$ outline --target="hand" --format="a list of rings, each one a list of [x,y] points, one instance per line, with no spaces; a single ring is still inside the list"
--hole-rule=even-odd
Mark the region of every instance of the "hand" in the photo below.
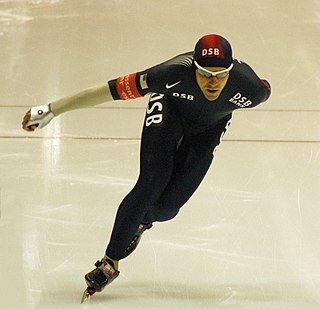
[[[48,124],[54,117],[54,115],[51,111],[49,105],[42,105],[44,106],[39,106],[31,108],[25,115],[23,119],[22,124],[23,129],[30,132],[35,131],[36,128],[42,128]]]
[[[37,126],[35,125],[27,126],[28,121],[29,122],[31,115],[31,110],[29,110],[25,115],[22,122],[22,128],[27,131],[33,131],[35,130]]]

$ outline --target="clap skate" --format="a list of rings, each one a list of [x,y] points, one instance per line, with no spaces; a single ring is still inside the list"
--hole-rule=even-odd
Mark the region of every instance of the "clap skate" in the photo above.
[[[85,280],[88,286],[86,290],[84,291],[83,296],[81,302],[82,303],[95,293],[100,292],[109,284],[116,278],[118,277],[120,272],[114,268],[113,262],[105,256],[101,260],[95,263],[96,268],[90,272],[85,275]]]
[[[137,231],[136,232],[130,243],[126,249],[125,252],[126,256],[130,255],[137,247],[141,239],[142,235],[145,231],[149,229],[153,226],[151,222],[150,224],[140,224]]]

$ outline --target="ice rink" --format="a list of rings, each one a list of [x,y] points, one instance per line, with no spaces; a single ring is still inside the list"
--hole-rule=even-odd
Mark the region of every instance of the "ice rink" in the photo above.
[[[152,309],[315,309],[320,308],[320,145],[320,0],[227,0],[223,1],[205,0],[0,0],[0,293],[0,309],[69,309],[73,308]],[[145,234],[137,251],[120,263],[121,274],[115,282],[85,304],[79,305],[85,287],[84,276],[103,255],[109,238],[118,205],[135,183],[139,168],[139,142],[147,98],[123,102],[106,103],[93,108],[67,113],[53,120],[49,126],[34,133],[21,130],[22,117],[30,107],[44,104],[113,78],[145,69],[184,52],[191,51],[199,37],[208,33],[218,33],[228,38],[232,44],[235,57],[250,64],[261,77],[270,80],[273,94],[267,102],[254,109],[235,111],[231,126],[218,150],[216,158],[202,185],[174,220],[159,224]]]

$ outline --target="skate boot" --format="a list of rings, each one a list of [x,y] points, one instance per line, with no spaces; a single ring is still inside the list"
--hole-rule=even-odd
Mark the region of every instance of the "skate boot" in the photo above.
[[[126,256],[130,255],[137,247],[141,239],[142,235],[145,231],[149,229],[153,226],[151,222],[150,224],[140,224],[134,236],[125,251]]]
[[[118,277],[120,272],[114,268],[114,263],[108,258],[105,255],[101,260],[95,263],[96,268],[90,272],[85,275],[85,280],[88,286],[83,295],[81,303],[82,303],[96,292],[100,292],[109,284],[116,278]]]

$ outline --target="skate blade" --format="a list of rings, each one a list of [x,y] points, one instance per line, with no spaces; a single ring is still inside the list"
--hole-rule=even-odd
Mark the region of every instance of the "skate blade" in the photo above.
[[[87,288],[84,292],[81,300],[81,304],[88,300],[90,297],[91,296],[95,293],[95,291],[89,288]]]

